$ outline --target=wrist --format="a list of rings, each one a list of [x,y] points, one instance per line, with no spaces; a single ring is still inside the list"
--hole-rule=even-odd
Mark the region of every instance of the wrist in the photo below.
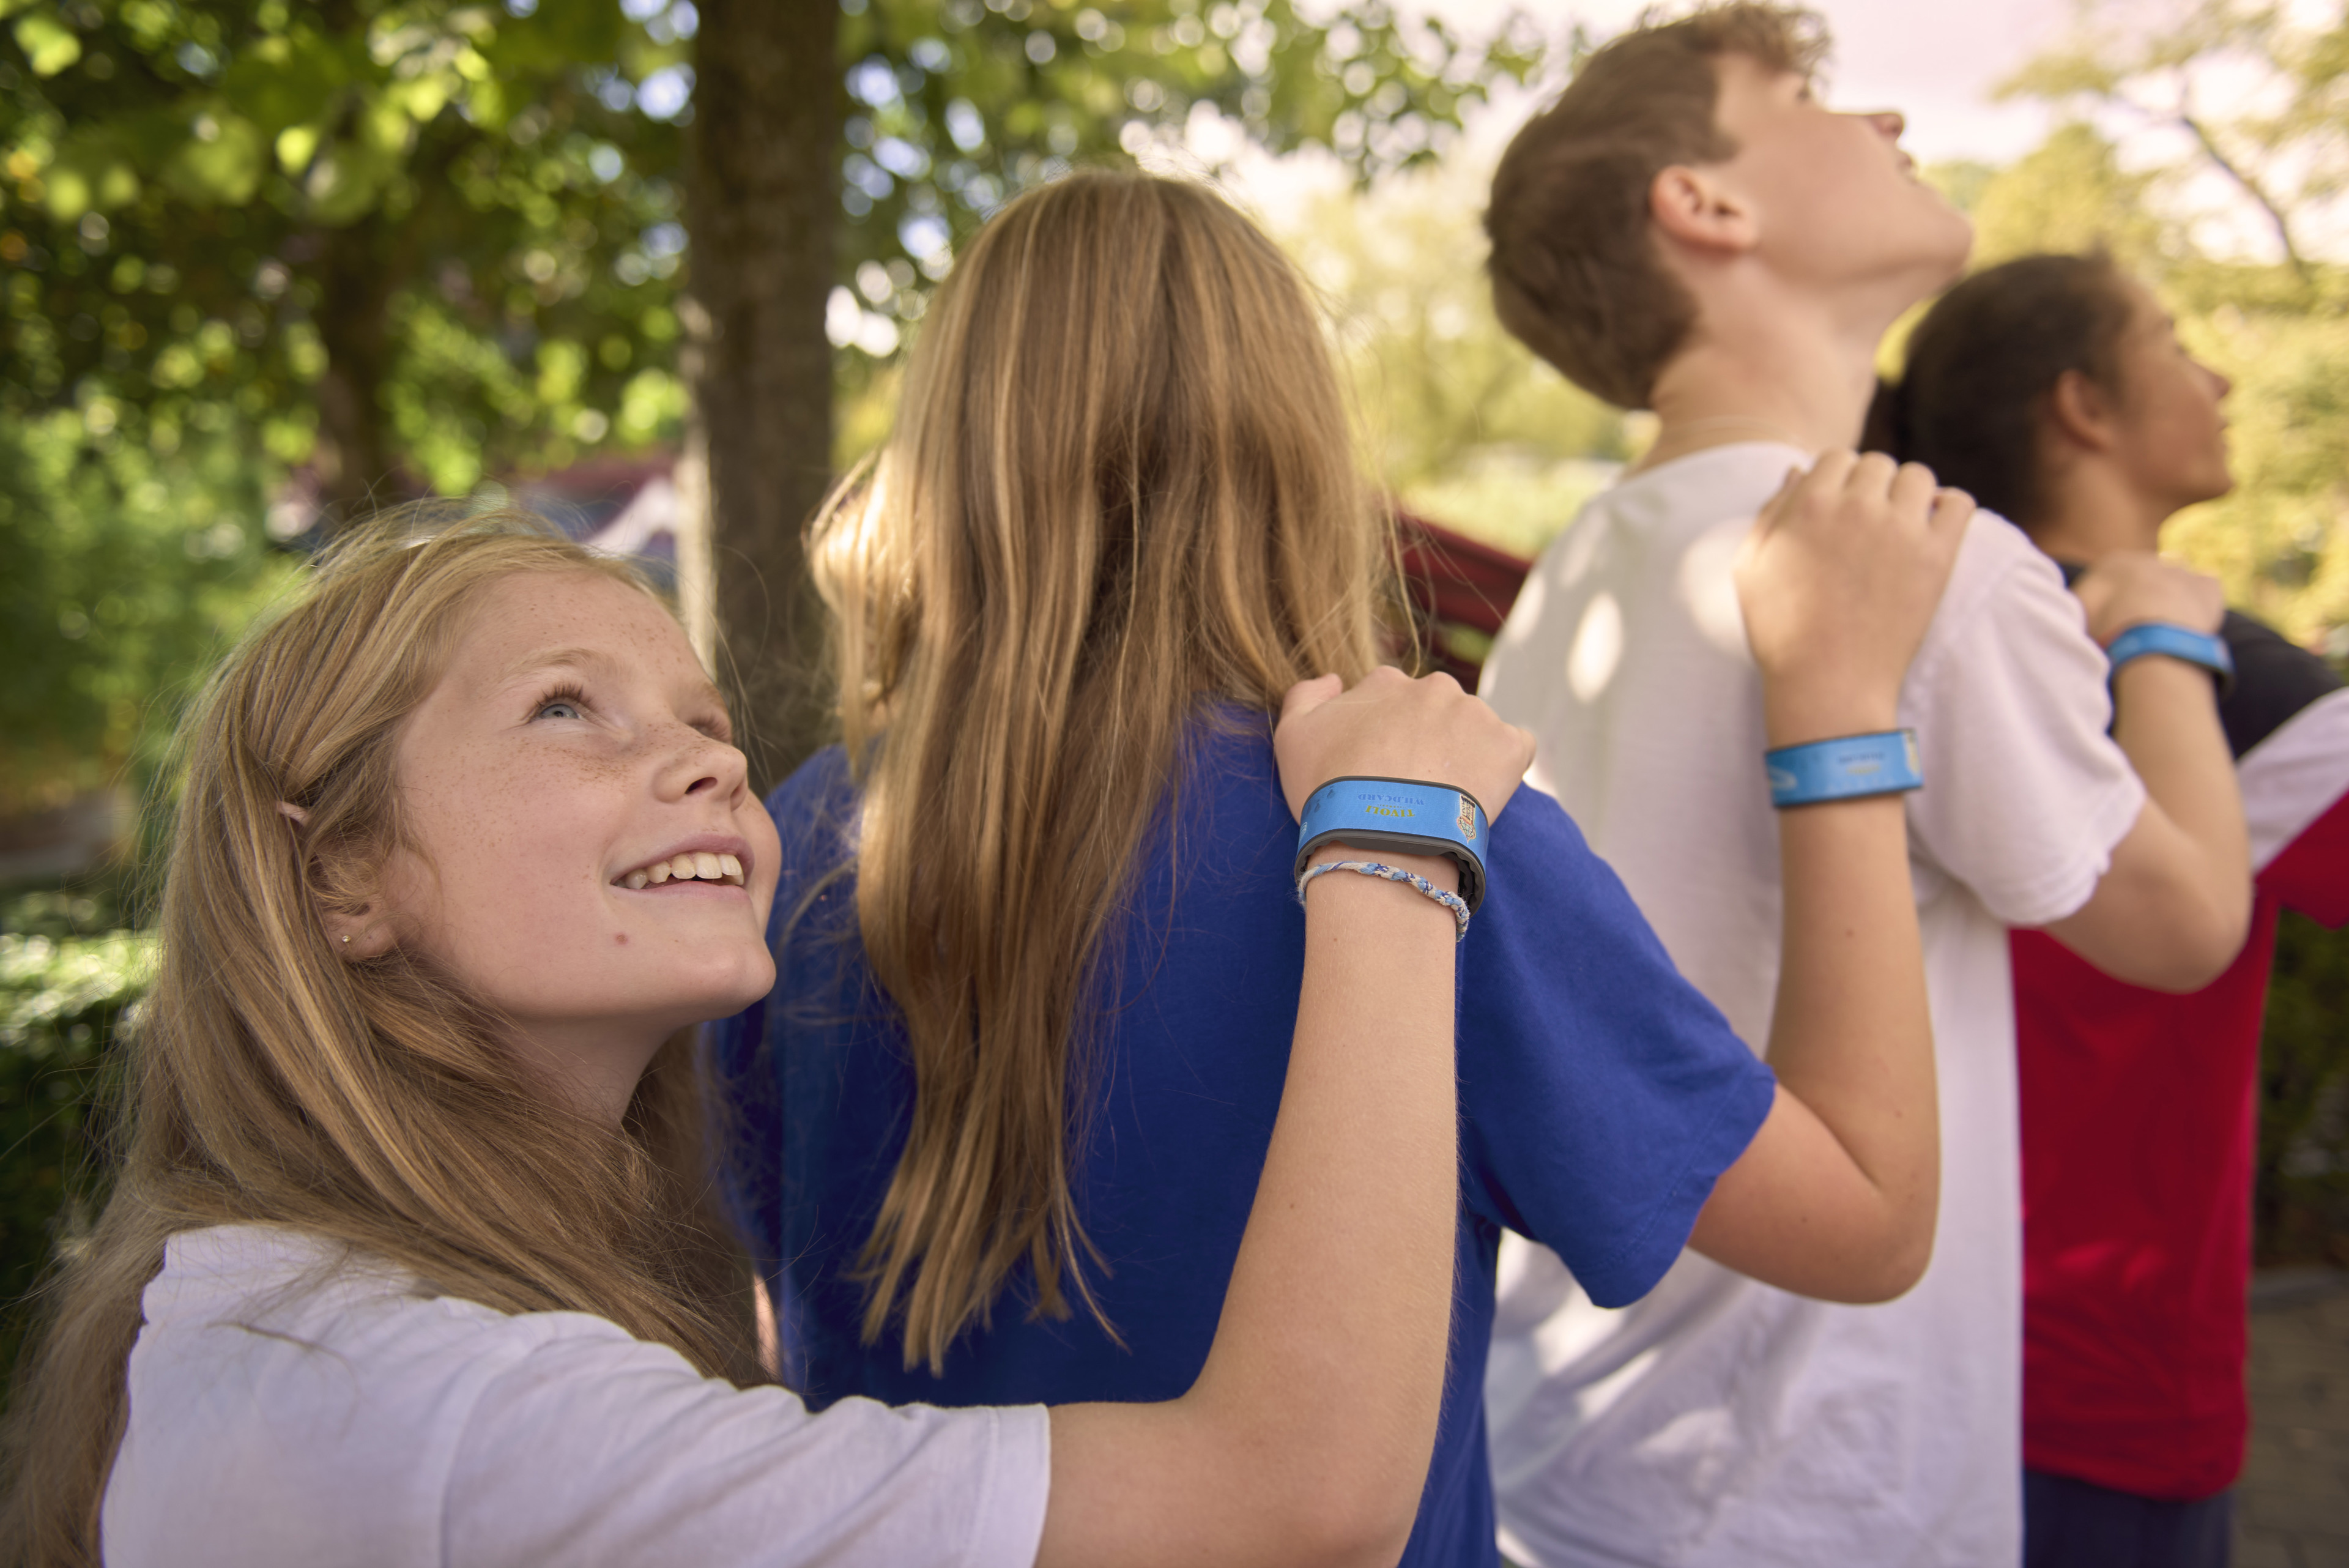
[[[1765,745],[1772,750],[1898,727],[1898,689],[1877,691],[1846,686],[1838,690],[1818,681],[1800,682],[1765,678],[1763,694]]]
[[[2232,656],[2223,639],[2176,622],[2148,621],[2129,625],[2106,649],[2115,681],[2129,670],[2157,664],[2196,670],[2206,679],[2215,678],[2222,689],[2231,682],[2234,672]]]
[[[1308,858],[1303,868],[1309,870],[1315,866],[1343,861],[1372,859],[1418,876],[1442,890],[1456,894],[1459,890],[1460,870],[1458,864],[1448,857],[1398,854],[1387,851],[1366,852],[1335,841],[1319,846]],[[1317,883],[1333,879],[1317,878]]]
[[[1901,729],[1871,732],[1770,749],[1763,760],[1774,806],[1783,809],[1901,794],[1922,787],[1924,782],[1914,732]]]
[[[2212,670],[2175,658],[2152,655],[2133,659],[2111,671],[2110,683],[2116,713],[2124,702],[2141,707],[2147,701],[2215,702],[2220,688]]]

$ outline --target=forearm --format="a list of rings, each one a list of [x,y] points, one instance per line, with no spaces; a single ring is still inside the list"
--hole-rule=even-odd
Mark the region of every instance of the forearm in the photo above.
[[[2044,928],[2079,956],[2115,979],[2172,993],[2198,991],[2220,975],[2238,955],[2249,928],[2251,894],[2247,838],[2230,752],[2217,714],[2209,675],[2199,667],[2166,654],[2150,653],[2126,660],[2113,675],[2114,737],[2147,789],[2147,802],[2127,835],[2113,847],[2108,866],[2084,906]],[[2159,624],[2206,634],[2222,628],[2223,600],[2218,583],[2143,552],[2108,552],[2074,583],[2093,639],[2110,648],[2135,628]]]
[[[1305,983],[1282,1103],[1211,1354],[1193,1390],[1167,1406],[1073,1406],[1053,1411],[1053,1481],[1041,1563],[1095,1565],[1206,1561],[1267,1563],[1391,1562],[1407,1536],[1428,1461],[1442,1388],[1457,1198],[1450,914],[1407,888],[1340,871],[1317,879],[1309,893]]]
[[[1871,1298],[1905,1289],[1930,1256],[1939,1184],[1939,1125],[1931,1033],[1900,795],[1887,795],[1781,813],[1780,832],[1785,899],[1783,959],[1767,1058],[1785,1092],[1800,1102],[1849,1163],[1838,1179],[1814,1184],[1805,1203],[1789,1206],[1784,1223],[1811,1231],[1813,1272],[1777,1283],[1812,1294]]]
[[[2147,861],[2144,879],[2156,885],[2135,891],[2168,916],[2144,935],[2149,944],[2169,940],[2185,950],[2178,962],[2223,954],[2214,967],[2221,970],[2240,946],[2250,919],[2251,886],[2246,827],[2230,752],[2220,722],[2208,673],[2170,658],[2147,657],[2127,662],[2116,674],[2114,737],[2145,785],[2150,803],[2177,832],[2174,852]]]
[[[1767,1056],[1782,1087],[1778,1101],[1746,1154],[1723,1176],[1701,1216],[1691,1243],[1713,1259],[1778,1287],[1827,1299],[1872,1302],[1900,1293],[1920,1274],[1930,1255],[1940,1183],[1939,1126],[1931,1035],[1900,794],[1788,808],[1779,814],[1784,909],[1781,971]],[[1889,727],[1890,713],[1861,707],[1840,718],[1774,703],[1769,730],[1775,744]]]

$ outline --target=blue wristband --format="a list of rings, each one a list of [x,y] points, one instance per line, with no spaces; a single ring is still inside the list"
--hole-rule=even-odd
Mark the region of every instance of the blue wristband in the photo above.
[[[1906,729],[1832,739],[1769,751],[1764,755],[1774,805],[1780,808],[1914,790],[1923,785],[1913,732]]]
[[[2235,669],[2230,649],[2222,639],[2168,623],[2150,622],[2131,626],[2114,639],[2106,652],[2110,668],[2115,673],[2129,660],[2153,653],[2168,656],[2208,670],[2218,678],[2223,690],[2231,684]]]
[[[1301,876],[1313,851],[1332,841],[1361,849],[1393,854],[1445,856],[1458,863],[1461,897],[1471,912],[1480,905],[1486,881],[1483,850],[1490,830],[1483,806],[1466,793],[1451,786],[1419,781],[1373,777],[1345,777],[1326,782],[1308,800],[1303,809],[1292,879]]]

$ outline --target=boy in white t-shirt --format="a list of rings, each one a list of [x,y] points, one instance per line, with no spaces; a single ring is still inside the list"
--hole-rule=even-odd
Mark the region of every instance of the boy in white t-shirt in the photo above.
[[[2222,609],[2215,584],[2144,556],[2115,563],[2072,592],[2017,529],[1978,516],[1900,701],[1929,783],[1909,799],[1910,842],[1941,1082],[1943,1199],[1935,1262],[1911,1293],[1882,1307],[1830,1305],[1751,1282],[1702,1231],[1651,1295],[1628,1309],[1595,1308],[1552,1254],[1509,1239],[1486,1391],[1503,1550],[1521,1564],[2000,1564],[2020,1557],[2020,1238],[2013,1012],[2005,925],[2043,927],[2104,970],[2143,985],[2190,991],[2221,971],[2243,940],[2250,895],[2243,825],[2205,672],[2169,657],[2137,658],[2112,678],[2100,642],[2146,621],[2214,631]],[[1808,13],[1738,4],[1638,30],[1601,49],[1503,158],[1487,216],[1496,306],[1508,327],[1578,385],[1661,417],[1657,445],[1544,554],[1485,665],[1484,695],[1540,742],[1533,780],[1554,792],[1626,882],[1679,966],[1749,1040],[1763,1038],[1778,979],[1780,875],[1761,751],[1761,702],[1729,572],[1752,518],[1792,469],[1858,438],[1882,331],[1959,272],[1971,237],[1965,220],[1914,178],[1897,113],[1830,113],[1809,90],[1826,35]]]

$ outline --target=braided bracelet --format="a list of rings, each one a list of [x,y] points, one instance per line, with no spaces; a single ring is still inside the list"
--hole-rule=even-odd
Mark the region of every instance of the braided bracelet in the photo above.
[[[1472,912],[1461,897],[1436,887],[1425,878],[1402,868],[1370,861],[1340,860],[1324,862],[1307,870],[1298,878],[1297,888],[1299,904],[1304,905],[1307,886],[1317,877],[1330,871],[1347,870],[1399,883],[1406,883],[1429,898],[1445,907],[1453,915],[1456,923],[1455,942],[1464,939]]]

